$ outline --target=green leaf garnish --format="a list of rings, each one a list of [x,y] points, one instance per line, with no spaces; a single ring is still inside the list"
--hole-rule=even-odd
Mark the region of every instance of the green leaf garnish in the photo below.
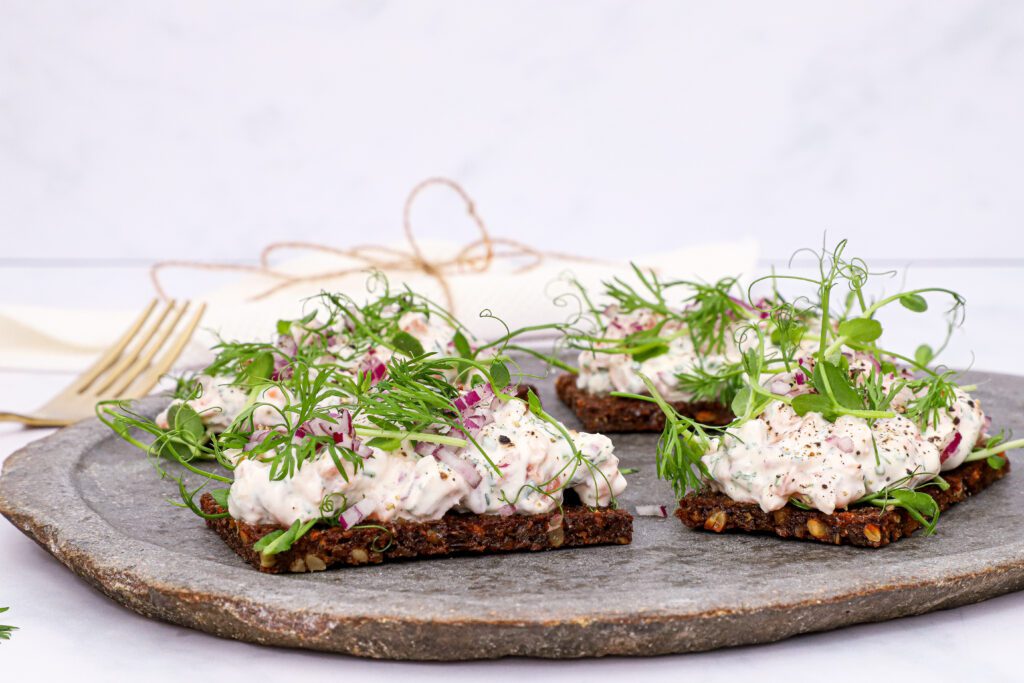
[[[882,326],[877,320],[868,318],[854,318],[843,321],[839,326],[838,331],[840,335],[853,342],[866,343],[874,341],[880,337],[882,333]]]
[[[268,379],[272,376],[274,368],[274,358],[272,353],[267,350],[257,354],[247,369],[246,373],[246,377],[249,383],[256,383],[262,380]]]
[[[742,415],[746,415],[752,395],[750,388],[745,386],[737,392],[731,404],[731,409],[734,415],[740,416]]]
[[[540,400],[531,388],[527,393],[527,401],[530,411],[536,415],[539,415],[543,410]]]
[[[392,344],[397,351],[411,358],[414,358],[423,355],[424,351],[421,342],[412,335],[401,330],[392,337]]]
[[[489,368],[489,372],[493,385],[494,390],[498,392],[504,391],[505,388],[511,384],[511,378],[509,370],[505,363],[500,360],[494,360]]]
[[[928,344],[922,344],[915,350],[914,359],[917,364],[922,367],[927,367],[931,362],[934,357],[934,351]]]
[[[401,447],[402,441],[396,438],[380,437],[374,437],[367,442],[368,446],[379,449],[383,451],[393,451],[397,450]]]
[[[275,530],[262,537],[253,545],[253,549],[265,557],[282,553],[287,551],[312,528],[318,520],[314,519],[303,523],[297,520],[286,530]]]
[[[165,438],[160,444],[161,452],[165,457],[190,459],[198,453],[200,445],[206,440],[206,429],[199,414],[190,406],[186,403],[179,403],[171,406],[168,410],[167,420],[174,437]]]
[[[914,312],[924,312],[928,309],[928,305],[926,299],[920,295],[915,293],[908,293],[900,296],[899,301],[906,308]]]
[[[940,509],[933,497],[926,493],[912,489],[890,488],[873,495],[866,501],[878,507],[884,508],[890,506],[902,508],[907,511],[909,515],[923,526],[927,536],[933,534],[940,515]]]
[[[209,491],[209,492],[218,506],[224,509],[228,509],[228,501],[230,489],[226,488],[217,488]]]
[[[854,410],[858,410],[864,407],[863,399],[854,387],[848,372],[827,361],[820,361],[816,364],[812,378],[813,385],[820,393],[826,396],[830,395],[838,406]]]
[[[640,363],[655,357],[668,353],[670,349],[668,345],[659,343],[634,353],[632,355],[633,360]]]
[[[170,407],[168,411],[168,422],[174,429],[183,430],[194,438],[198,439],[205,435],[205,427],[200,416],[192,407],[185,403],[180,403]]]
[[[826,396],[819,394],[801,394],[793,398],[791,406],[798,415],[803,416],[811,412],[816,412],[824,414],[830,413],[833,408],[833,402]]]
[[[461,331],[457,331],[453,337],[453,344],[460,357],[469,359],[473,357],[473,353],[469,342]]]

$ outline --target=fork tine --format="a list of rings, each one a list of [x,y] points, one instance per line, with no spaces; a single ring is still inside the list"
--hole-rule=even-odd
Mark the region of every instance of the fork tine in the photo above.
[[[118,361],[111,366],[97,378],[93,385],[83,387],[79,393],[88,393],[97,397],[109,395],[109,389],[138,358],[152,338],[160,329],[170,312],[174,309],[176,302],[171,299],[147,328],[137,336],[136,343],[124,352]]]
[[[189,302],[184,302],[176,311],[168,325],[162,326],[150,343],[144,353],[140,353],[137,359],[106,389],[105,394],[116,397],[121,396],[128,387],[149,367],[152,360],[165,344],[174,332],[189,306]]]
[[[201,303],[192,317],[162,356],[153,365],[148,372],[141,377],[137,386],[125,394],[127,398],[139,398],[149,393],[163,375],[170,370],[173,364],[179,357],[194,333],[205,311],[206,303]]]
[[[105,353],[77,378],[67,390],[68,392],[79,393],[93,383],[101,373],[114,363],[142,327],[151,314],[158,303],[158,299],[153,299],[122,336]]]

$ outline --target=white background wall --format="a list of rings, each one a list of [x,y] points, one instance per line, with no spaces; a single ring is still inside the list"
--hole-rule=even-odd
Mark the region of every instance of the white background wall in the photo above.
[[[780,259],[828,234],[852,238],[856,252],[899,262],[923,258],[996,258],[1004,266],[1024,264],[1022,165],[1024,147],[1024,3],[947,1],[803,2],[252,2],[66,2],[7,0],[0,6],[0,255],[8,286],[18,269],[38,259],[252,258],[266,242],[287,237],[346,243],[397,239],[401,202],[416,180],[443,173],[464,182],[496,232],[551,248],[601,255],[649,252],[661,246],[756,235],[767,259]],[[471,235],[449,198],[427,197],[421,218],[424,233]],[[23,296],[6,285],[0,300],[12,302]]]

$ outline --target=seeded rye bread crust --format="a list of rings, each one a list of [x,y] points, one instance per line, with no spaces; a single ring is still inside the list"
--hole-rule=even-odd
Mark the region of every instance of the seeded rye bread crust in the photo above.
[[[371,527],[344,529],[337,527],[313,528],[285,553],[263,558],[251,546],[265,535],[283,527],[272,525],[252,525],[228,517],[207,520],[207,524],[243,559],[262,572],[277,573],[319,571],[338,565],[378,564],[387,561],[466,554],[531,551],[604,544],[629,544],[632,539],[632,515],[621,509],[591,509],[581,505],[566,505],[561,513],[501,516],[448,513],[441,520],[426,522],[393,521]],[[203,494],[200,507],[208,514],[224,513],[210,494]]]
[[[687,527],[721,533],[727,531],[774,534],[778,537],[875,548],[882,547],[913,533],[922,526],[904,510],[890,506],[885,509],[867,506],[826,514],[816,510],[802,510],[791,505],[769,513],[764,513],[757,504],[736,502],[721,493],[706,490],[683,496],[675,513]],[[945,491],[929,487],[928,491],[943,511],[983,490],[1006,475],[1010,468],[1008,459],[1002,469],[994,469],[984,461],[971,462],[941,475],[951,487]]]
[[[576,384],[576,376],[568,373],[557,376],[555,385],[558,396],[582,420],[585,431],[601,433],[610,432],[659,432],[663,430],[665,422],[664,414],[656,404],[646,401],[594,394],[580,390]],[[672,404],[679,413],[703,424],[714,425],[725,425],[733,419],[732,411],[726,406],[712,401],[676,402]]]

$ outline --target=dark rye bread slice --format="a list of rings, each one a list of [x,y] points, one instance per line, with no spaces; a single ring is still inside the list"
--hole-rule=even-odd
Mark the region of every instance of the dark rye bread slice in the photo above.
[[[922,526],[904,510],[891,506],[885,509],[869,506],[858,507],[829,514],[814,510],[802,510],[791,505],[769,513],[764,513],[757,504],[736,502],[719,492],[704,491],[688,494],[681,499],[676,514],[687,527],[721,533],[727,531],[775,534],[779,537],[874,548],[885,546],[913,533]],[[1006,475],[1010,468],[1008,459],[1001,469],[992,468],[984,461],[971,462],[941,475],[951,485],[945,492],[933,487],[928,490],[943,511],[981,491]]]
[[[664,428],[665,416],[657,405],[648,401],[593,394],[579,389],[576,384],[576,376],[568,373],[557,376],[555,385],[558,396],[581,419],[585,431],[602,433],[609,432],[660,432]],[[678,402],[671,404],[681,414],[706,425],[725,425],[733,419],[732,411],[722,404],[710,401]]]
[[[266,557],[253,550],[253,544],[265,535],[282,527],[271,525],[251,525],[228,517],[207,520],[207,524],[243,559],[262,572],[277,573],[319,571],[338,565],[378,564],[386,561],[454,555],[543,550],[606,544],[629,544],[632,539],[632,516],[622,509],[591,509],[581,505],[565,505],[562,513],[502,516],[448,513],[440,520],[422,523],[398,521],[360,528],[314,527],[286,552]],[[201,497],[201,508],[208,514],[219,514],[224,512],[209,493]]]

